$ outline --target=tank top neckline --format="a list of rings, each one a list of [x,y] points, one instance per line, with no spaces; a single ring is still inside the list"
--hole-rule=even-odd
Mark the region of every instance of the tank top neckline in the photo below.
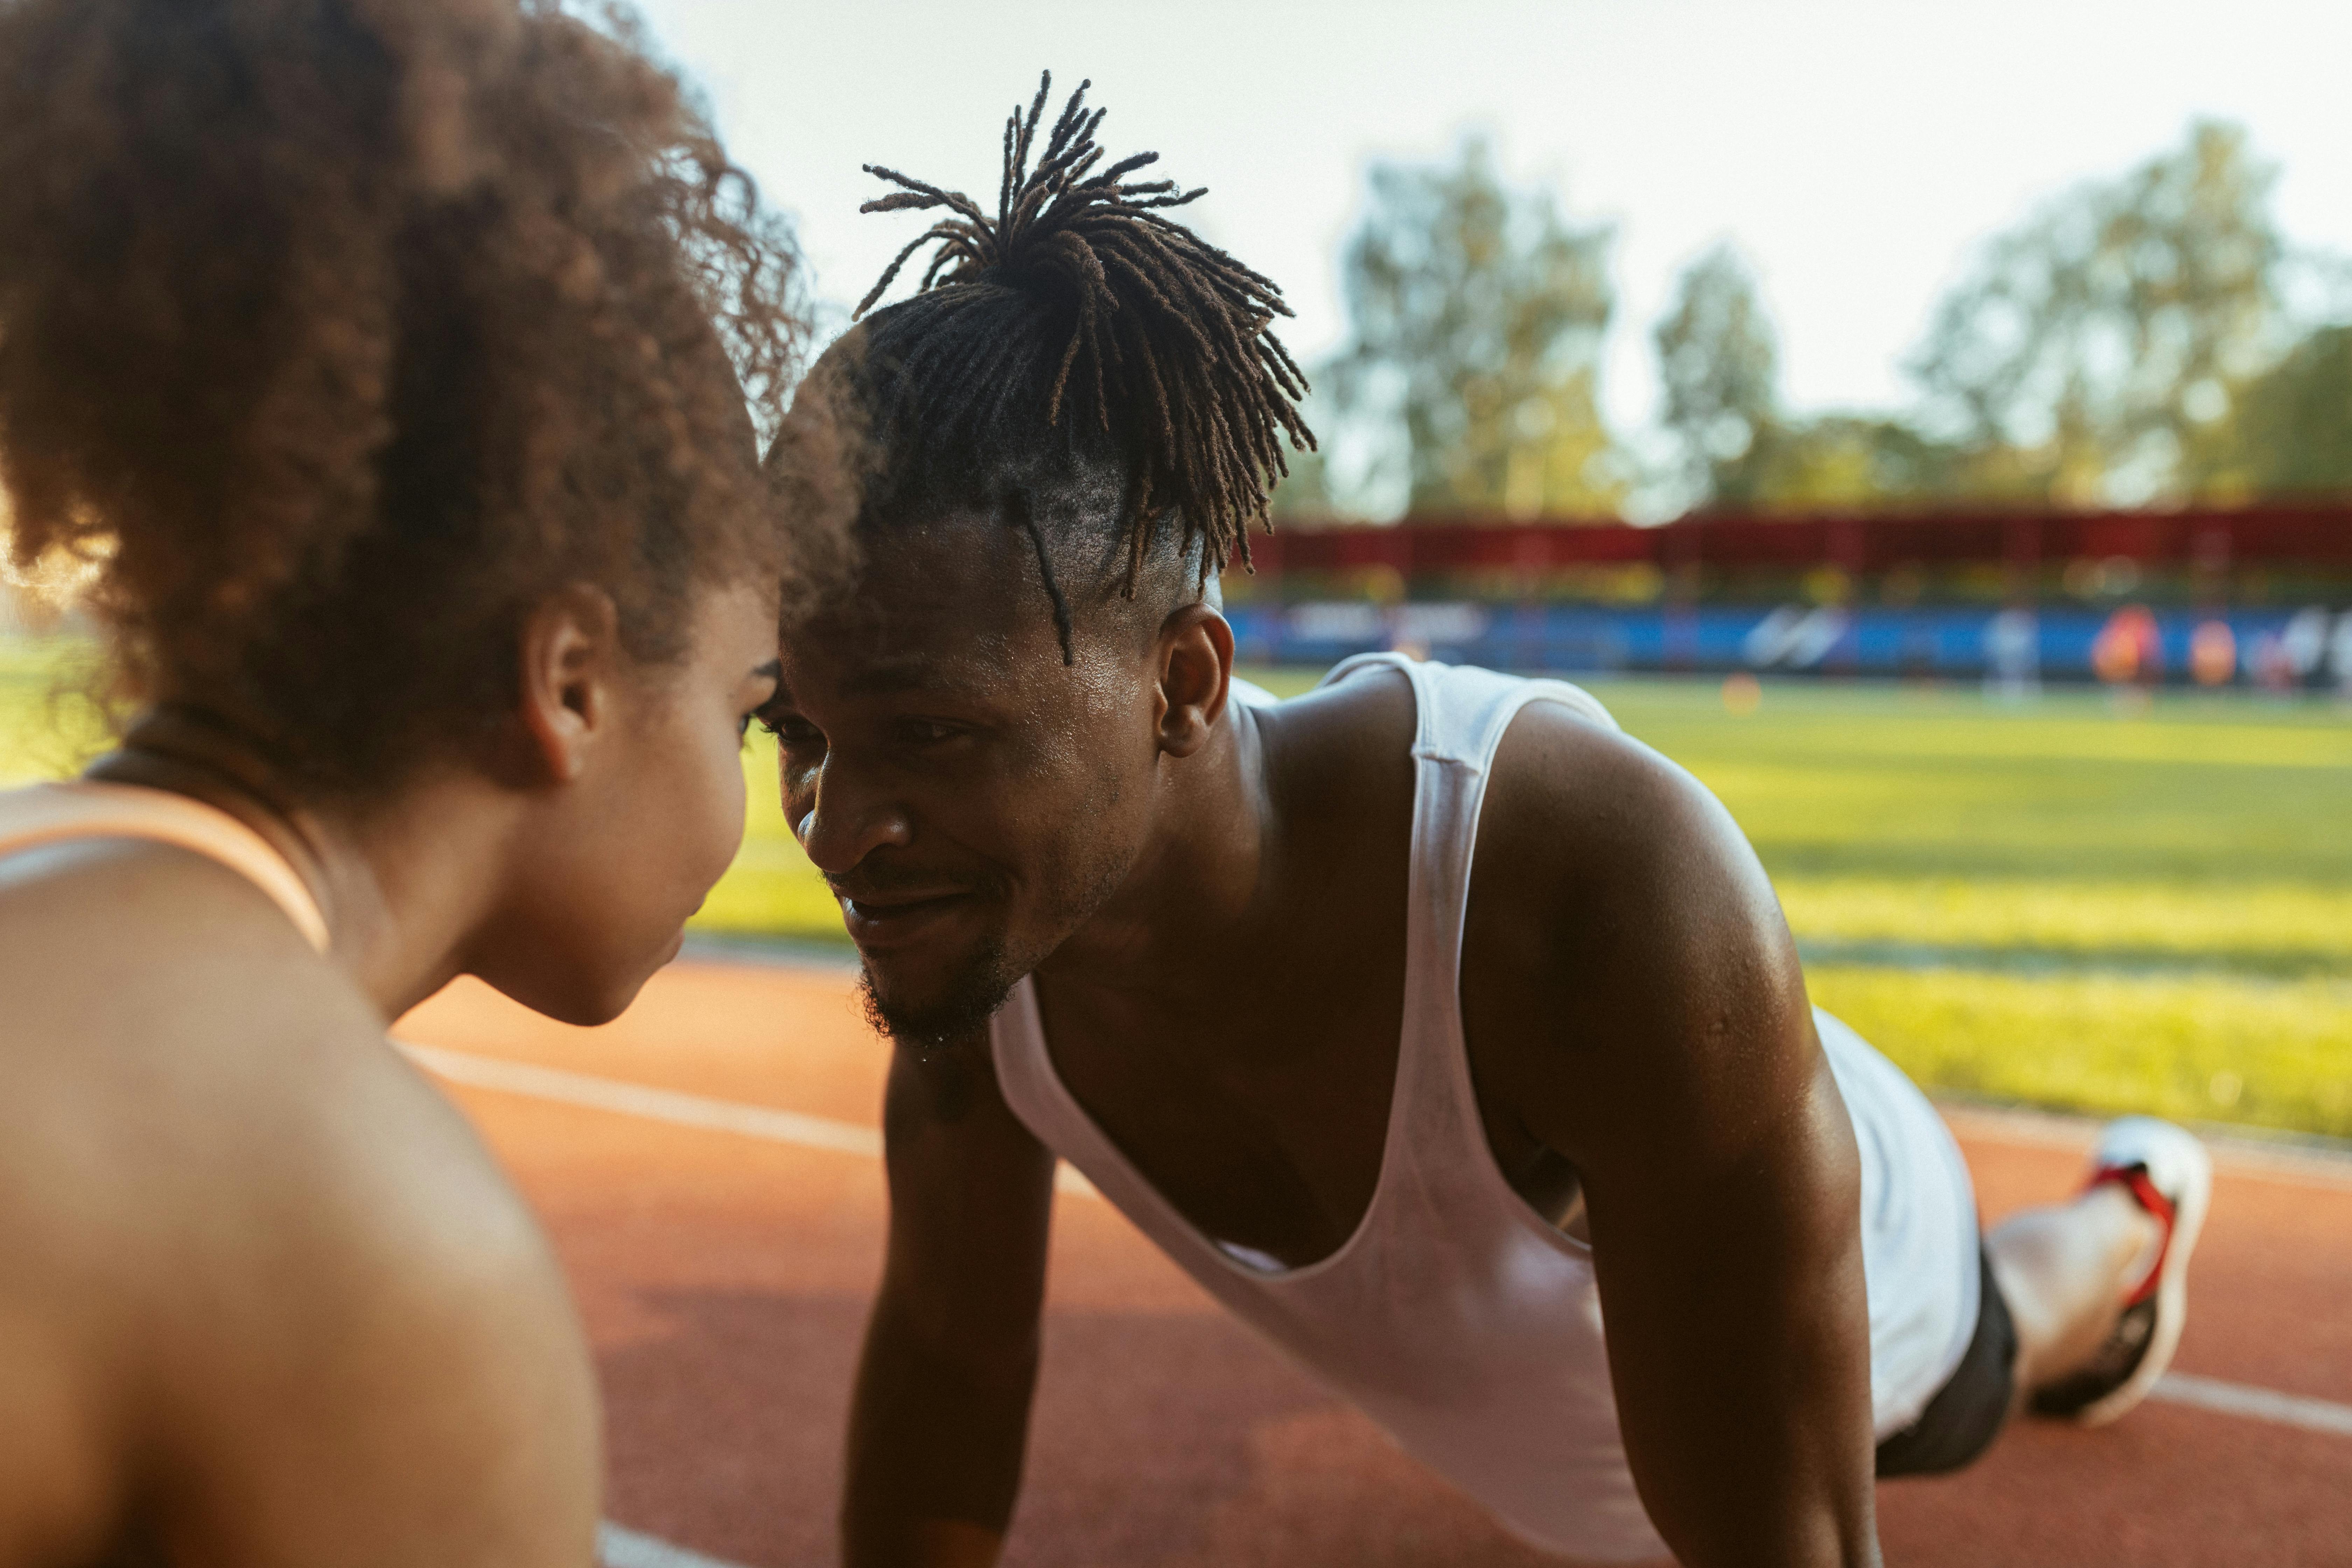
[[[1346,1237],[1332,1251],[1302,1264],[1267,1268],[1253,1265],[1192,1221],[1136,1165],[1068,1088],[1054,1061],[1033,979],[1024,977],[1007,1005],[1021,1012],[1016,1023],[1035,1043],[1040,1075],[1064,1107],[1069,1122],[1095,1145],[1095,1157],[1123,1177],[1132,1194],[1151,1206],[1171,1233],[1182,1237],[1194,1250],[1242,1279],[1259,1285],[1279,1285],[1301,1281],[1341,1265],[1370,1226],[1390,1173],[1397,1121],[1396,1086],[1392,1081],[1381,1169],[1370,1198]]]
[[[1464,1124],[1454,1129],[1507,1208],[1539,1241],[1590,1268],[1591,1247],[1548,1221],[1510,1184],[1494,1158],[1478,1110],[1459,1010],[1461,942],[1477,820],[1489,764],[1505,728],[1526,703],[1552,697],[1549,682],[1529,682],[1485,723],[1470,755],[1444,747],[1427,668],[1400,653],[1374,653],[1349,658],[1328,671],[1314,689],[1331,688],[1366,668],[1392,668],[1408,679],[1415,700],[1414,786],[1410,818],[1412,862],[1408,889],[1405,993],[1378,1174],[1370,1199],[1345,1238],[1329,1253],[1299,1265],[1267,1268],[1253,1265],[1193,1222],[1150,1180],[1070,1090],[1054,1060],[1033,975],[1022,978],[1008,999],[1005,1021],[1024,1037],[1042,1087],[1060,1104],[1064,1130],[1092,1146],[1087,1152],[1126,1189],[1125,1197],[1149,1205],[1168,1230],[1236,1279],[1265,1289],[1300,1285],[1342,1267],[1377,1226],[1385,1200],[1405,1165],[1412,1132],[1409,1094],[1417,1078],[1434,1069],[1449,1081]],[[1424,860],[1432,858],[1424,842],[1428,813],[1444,807],[1432,797],[1431,763],[1465,766],[1478,776],[1444,827],[1461,841],[1459,871],[1438,889],[1423,887]],[[1447,1026],[1433,1041],[1424,1009],[1416,1009],[1416,984],[1443,991]]]

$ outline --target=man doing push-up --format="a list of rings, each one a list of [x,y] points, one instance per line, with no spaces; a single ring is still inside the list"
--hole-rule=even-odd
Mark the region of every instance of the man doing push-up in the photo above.
[[[2082,1195],[1980,1235],[1966,1166],[1927,1100],[1851,1030],[1811,1007],[1774,893],[1738,829],[1708,793],[1573,687],[1381,656],[1343,664],[1313,694],[1276,705],[1236,680],[1214,581],[1264,513],[1304,383],[1270,331],[1279,290],[1164,215],[1190,196],[1102,157],[1080,97],[1046,126],[1044,90],[1011,127],[995,210],[911,180],[875,206],[942,212],[923,289],[866,320],[817,367],[795,418],[862,433],[867,455],[858,589],[787,647],[775,708],[790,820],[840,897],[876,1015],[897,1042],[885,1112],[893,1220],[849,1430],[845,1560],[856,1565],[992,1563],[1014,1504],[1035,1368],[1055,1156],[1067,1158],[1204,1288],[1530,1542],[1578,1558],[1809,1565],[1875,1563],[1873,1477],[1954,1469],[1980,1454],[2017,1403],[2099,1422],[2137,1401],[2170,1357],[2210,1176],[2192,1139],[2144,1118],[2110,1127]]]

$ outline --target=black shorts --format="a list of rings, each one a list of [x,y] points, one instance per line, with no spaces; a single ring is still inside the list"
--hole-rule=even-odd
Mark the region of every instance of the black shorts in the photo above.
[[[2013,1320],[1998,1287],[1988,1258],[1980,1247],[1980,1303],[1977,1325],[1959,1363],[1913,1425],[1888,1436],[1876,1447],[1876,1475],[1881,1478],[1943,1474],[1964,1468],[1983,1454],[2005,1424],[2014,1400],[2013,1378],[2018,1342]]]

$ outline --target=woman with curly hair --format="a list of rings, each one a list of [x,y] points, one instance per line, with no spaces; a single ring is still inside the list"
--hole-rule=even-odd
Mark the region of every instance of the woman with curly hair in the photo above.
[[[788,241],[624,17],[531,0],[0,0],[0,473],[16,567],[77,566],[135,720],[84,779],[0,795],[0,1563],[581,1564],[591,1559],[599,1491],[599,1419],[584,1340],[544,1237],[459,1116],[386,1043],[386,1022],[461,973],[575,1024],[611,1018],[660,963],[740,841],[743,726],[774,691],[779,583],[805,582],[831,536],[757,461],[801,340]]]

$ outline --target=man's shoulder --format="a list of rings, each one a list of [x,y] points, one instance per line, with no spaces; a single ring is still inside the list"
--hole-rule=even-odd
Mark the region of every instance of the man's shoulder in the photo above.
[[[1288,748],[1309,754],[1328,765],[1364,765],[1385,762],[1407,767],[1424,718],[1413,678],[1402,667],[1383,661],[1349,669],[1339,679],[1278,704],[1253,703],[1263,727],[1280,736]],[[1421,677],[1433,702],[1450,711],[1464,701],[1485,702],[1499,694],[1520,702],[1511,731],[1565,737],[1581,733],[1619,735],[1618,725],[1603,703],[1584,689],[1556,679],[1530,679],[1477,667],[1433,665],[1423,666]],[[1644,748],[1632,749],[1656,761]]]
[[[1401,734],[1409,750],[1416,710],[1412,684],[1402,670],[1379,663],[1350,671],[1337,680],[1328,680],[1286,700],[1248,702],[1262,722],[1297,735],[1301,743],[1321,748],[1375,744]]]
[[[1621,731],[1602,703],[1580,689],[1547,680],[1526,690],[1491,761],[1477,827],[1473,903],[1507,910],[1515,921],[1550,924],[1623,916],[1631,909],[1654,902],[1671,909],[1727,890],[1738,891],[1753,914],[1771,897],[1743,834],[1711,792],[1683,767]],[[1412,683],[1401,668],[1375,665],[1283,705],[1266,731],[1297,787],[1334,804],[1376,793],[1408,802],[1419,713]],[[1516,679],[1492,671],[1465,669],[1438,678],[1494,682]],[[1373,788],[1375,780],[1404,784],[1404,791]]]
[[[1397,809],[1409,810],[1417,709],[1411,681],[1401,670],[1375,666],[1271,708],[1259,708],[1259,732],[1278,794],[1287,798],[1301,822],[1329,827],[1345,838]]]
[[[1728,850],[1747,851],[1746,841],[1710,791],[1680,765],[1619,730],[1596,700],[1575,701],[1565,692],[1538,694],[1516,712],[1493,759],[1479,822],[1478,855],[1480,876],[1498,894],[1511,889],[1535,899],[1557,899],[1571,886],[1606,885],[1621,894],[1641,889],[1669,894],[1654,877],[1667,864],[1690,858],[1717,858]]]
[[[1636,741],[1552,705],[1531,704],[1515,720],[1496,758],[1478,834],[1464,951],[1465,1004],[1474,1031],[1538,1079],[1570,1059],[1602,1100],[1664,1090],[1710,1074],[1713,1054],[1769,1038],[1802,1043],[1803,993],[1795,952],[1768,877],[1729,812],[1690,773]]]

